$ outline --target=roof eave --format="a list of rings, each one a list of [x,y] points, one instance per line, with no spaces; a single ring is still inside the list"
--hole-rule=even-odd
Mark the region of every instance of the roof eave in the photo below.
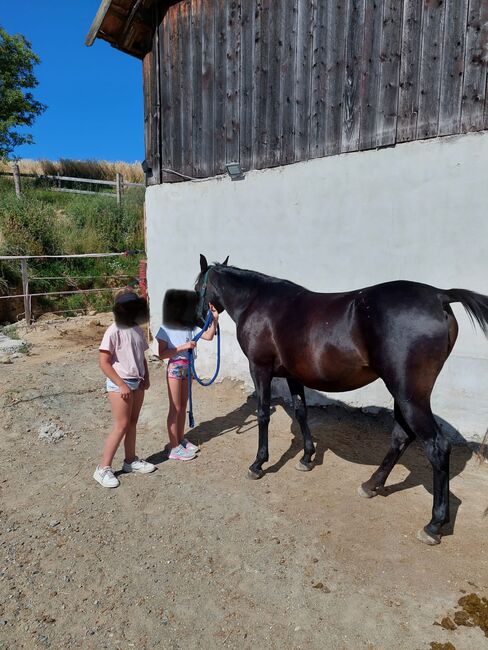
[[[111,0],[102,0],[85,40],[85,44],[90,47],[94,42],[98,35],[99,30],[111,4]]]

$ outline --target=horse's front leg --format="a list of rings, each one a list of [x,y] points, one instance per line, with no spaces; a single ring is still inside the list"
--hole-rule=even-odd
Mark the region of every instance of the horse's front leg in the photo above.
[[[298,382],[292,379],[287,379],[288,384],[292,398],[295,416],[299,424],[303,438],[304,446],[304,455],[295,468],[300,471],[308,471],[312,469],[313,465],[312,457],[315,453],[315,447],[308,424],[306,399],[305,398],[304,386]]]
[[[255,461],[250,467],[248,473],[248,477],[252,479],[257,479],[261,478],[263,474],[262,467],[263,463],[268,461],[269,457],[268,448],[268,429],[270,418],[271,380],[272,378],[271,371],[265,368],[256,365],[250,362],[250,370],[256,392],[258,403],[257,416],[258,422],[259,438],[257,455]]]

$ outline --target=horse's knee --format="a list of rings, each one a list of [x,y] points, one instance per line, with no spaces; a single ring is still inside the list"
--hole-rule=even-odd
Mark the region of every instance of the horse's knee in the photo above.
[[[270,421],[270,417],[269,413],[266,413],[258,412],[257,418],[258,424],[261,427],[266,427],[268,426]]]
[[[427,441],[425,445],[426,454],[433,467],[440,470],[445,470],[449,462],[451,447],[450,442],[442,436]]]

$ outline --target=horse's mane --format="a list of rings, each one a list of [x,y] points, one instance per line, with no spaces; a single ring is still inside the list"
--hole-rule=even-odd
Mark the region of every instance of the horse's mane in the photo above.
[[[267,275],[257,271],[242,269],[234,266],[224,265],[222,263],[214,262],[212,266],[221,270],[231,271],[238,276],[247,280],[259,283],[284,285],[290,288],[296,288],[303,289],[302,286],[288,280],[282,279]]]

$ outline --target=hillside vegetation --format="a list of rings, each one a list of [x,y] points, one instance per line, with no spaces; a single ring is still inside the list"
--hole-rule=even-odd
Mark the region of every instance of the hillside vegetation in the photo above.
[[[11,178],[0,175],[0,255],[44,255],[119,252],[144,249],[143,213],[144,187],[126,189],[121,207],[112,197],[55,192],[43,179],[22,179],[22,195],[17,199]],[[65,260],[29,260],[30,293],[123,286],[137,277],[140,254],[125,257]],[[64,311],[68,316],[73,310],[108,309],[113,298],[110,291],[57,297],[39,297],[32,300],[33,311],[36,316],[46,311]],[[21,161],[21,168],[26,173],[57,173],[87,178],[114,179],[113,166],[119,164],[100,161],[81,161],[86,167],[77,167],[80,161],[62,161],[50,164],[57,165],[56,170],[47,168],[49,161]],[[22,293],[20,266],[18,261],[0,262],[0,296]],[[0,299],[0,323],[16,319],[23,310],[22,301]],[[134,165],[127,165],[127,169],[118,168],[127,180],[140,183]],[[87,189],[108,192],[107,187],[92,185]],[[133,168],[133,174],[129,177],[129,170]]]
[[[69,176],[79,178],[90,179],[109,180],[113,181],[117,172],[123,174],[125,181],[144,183],[144,175],[140,163],[128,163],[120,161],[115,162],[95,160],[83,160],[61,159],[59,161],[22,159],[18,161],[20,172],[24,174],[35,174],[39,176],[48,175],[52,175]],[[0,172],[11,173],[11,167],[9,163],[0,161]]]

